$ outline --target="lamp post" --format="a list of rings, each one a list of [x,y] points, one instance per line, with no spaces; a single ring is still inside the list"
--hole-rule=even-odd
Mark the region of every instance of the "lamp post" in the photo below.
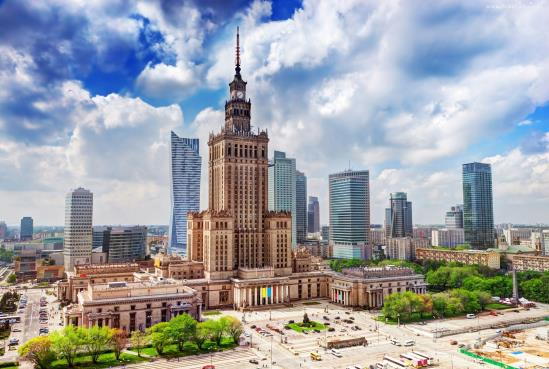
[[[270,365],[271,369],[272,369],[273,362],[272,359],[272,350],[273,336],[271,336],[270,349]]]

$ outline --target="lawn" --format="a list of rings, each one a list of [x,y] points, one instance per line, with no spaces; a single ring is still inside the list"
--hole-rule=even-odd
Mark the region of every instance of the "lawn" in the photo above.
[[[486,305],[485,309],[490,310],[499,310],[506,309],[514,307],[513,306],[497,303],[491,303]]]
[[[194,343],[186,343],[183,352],[178,351],[176,344],[172,344],[165,346],[162,357],[180,357],[199,354],[209,353],[210,351],[206,349],[198,349]],[[216,349],[221,350],[228,350],[233,348],[236,346],[233,341],[233,339],[228,337],[224,337],[221,342],[221,345]],[[160,356],[157,351],[154,347],[151,346],[141,349],[141,353],[149,356],[154,357]],[[208,348],[208,344],[213,344],[209,341],[206,341],[203,346]],[[134,348],[130,348],[131,351],[136,352],[138,351]]]
[[[291,323],[287,325],[293,330],[297,332],[310,331],[315,329],[319,330],[323,330],[327,328],[324,324],[318,322],[312,321],[310,321],[310,326],[300,326],[304,323]]]
[[[416,314],[412,314],[411,319],[407,320],[406,320],[401,316],[400,322],[401,324],[408,323],[412,323],[424,321],[433,320],[434,318],[432,314],[428,313],[414,313]],[[382,313],[375,318],[375,320],[391,325],[395,325],[398,324],[398,320],[393,320],[389,318],[386,320]]]
[[[316,301],[309,301],[307,302],[303,302],[303,305],[317,305],[321,304],[320,302]]]
[[[135,355],[130,354],[122,353],[120,357],[120,362],[115,359],[114,353],[104,353],[99,356],[98,363],[94,364],[91,359],[90,355],[86,355],[78,356],[75,360],[73,369],[87,368],[99,369],[106,368],[127,364],[133,364],[145,361],[148,361],[148,359],[139,357]],[[65,369],[69,367],[65,359],[55,360],[51,365],[51,369]]]
[[[212,311],[208,311],[202,312],[202,315],[207,316],[221,315],[222,313],[220,311],[214,310],[210,310]]]

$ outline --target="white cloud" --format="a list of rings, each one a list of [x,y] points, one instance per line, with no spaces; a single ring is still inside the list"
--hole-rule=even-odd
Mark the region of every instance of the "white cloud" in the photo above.
[[[200,82],[199,69],[195,65],[179,61],[174,65],[168,65],[161,63],[153,66],[149,64],[139,75],[136,82],[138,89],[146,95],[152,97],[159,99],[168,99],[178,101],[187,96],[191,95]]]

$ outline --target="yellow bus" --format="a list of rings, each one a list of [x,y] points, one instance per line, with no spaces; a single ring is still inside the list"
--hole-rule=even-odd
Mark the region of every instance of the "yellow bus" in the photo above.
[[[312,353],[311,351],[310,356],[313,361],[321,361],[321,355],[317,353],[313,352]]]

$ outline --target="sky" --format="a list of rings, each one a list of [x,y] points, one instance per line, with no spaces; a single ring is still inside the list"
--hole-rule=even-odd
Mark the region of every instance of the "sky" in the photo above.
[[[64,221],[64,194],[80,185],[94,192],[94,224],[168,224],[170,212],[169,143],[171,129],[183,137],[199,137],[202,159],[207,159],[207,136],[223,126],[223,107],[234,72],[235,27],[240,26],[242,71],[252,103],[252,125],[269,130],[269,150],[285,151],[308,177],[308,194],[320,197],[321,223],[328,223],[328,174],[348,169],[369,169],[372,223],[382,223],[390,192],[405,191],[414,207],[414,224],[443,223],[444,213],[451,205],[462,203],[461,164],[476,161],[492,163],[495,223],[549,223],[549,42],[548,1],[380,1],[352,0],[254,1],[51,0],[46,2],[27,0],[0,0],[0,219],[15,226],[23,216],[32,216],[38,225],[61,225]],[[207,162],[203,162],[201,208],[207,208]]]

